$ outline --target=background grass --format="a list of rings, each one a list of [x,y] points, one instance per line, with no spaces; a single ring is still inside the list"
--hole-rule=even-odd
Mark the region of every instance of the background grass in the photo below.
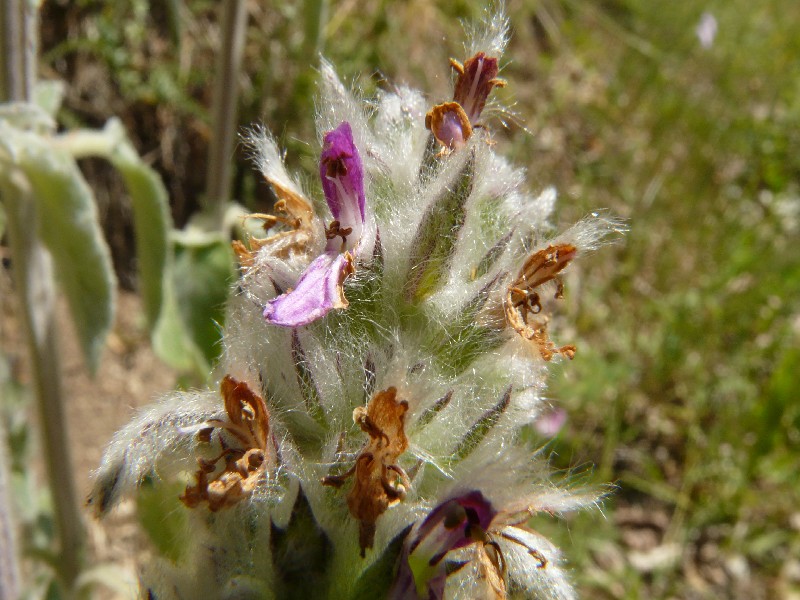
[[[550,445],[556,467],[577,470],[584,481],[617,484],[602,512],[538,525],[565,550],[583,598],[786,598],[800,595],[800,409],[798,390],[800,351],[800,3],[782,0],[683,2],[632,0],[507,0],[513,33],[503,72],[510,85],[497,95],[508,111],[495,111],[489,126],[510,125],[496,136],[500,147],[528,169],[533,190],[552,184],[561,192],[556,221],[563,226],[600,207],[629,219],[630,231],[621,244],[580,260],[567,280],[567,300],[552,330],[557,342],[577,342],[577,359],[556,369],[549,395],[569,412],[568,424]],[[218,42],[217,3],[204,0],[94,2],[44,3],[42,37],[44,74],[68,81],[63,123],[97,125],[117,114],[167,181],[177,225],[197,211],[202,190],[215,49]],[[368,92],[393,80],[429,90],[432,104],[449,96],[448,56],[463,58],[460,20],[480,18],[484,6],[477,2],[346,0],[330,4],[309,1],[251,3],[239,123],[262,121],[284,142],[291,165],[313,168],[313,66],[318,50]],[[121,282],[132,287],[132,229],[118,181],[99,164],[84,162],[103,205]],[[243,156],[236,155],[235,196],[256,211],[272,199]],[[694,32],[704,10],[715,16],[719,30],[712,46],[704,49]]]

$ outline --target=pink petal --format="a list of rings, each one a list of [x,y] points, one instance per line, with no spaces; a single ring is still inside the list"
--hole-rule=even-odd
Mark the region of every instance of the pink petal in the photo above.
[[[294,289],[268,302],[263,314],[268,323],[285,327],[297,327],[306,325],[326,315],[330,310],[345,308],[349,305],[344,295],[342,286],[345,279],[352,271],[352,256],[348,253],[326,252],[315,259],[303,272]]]

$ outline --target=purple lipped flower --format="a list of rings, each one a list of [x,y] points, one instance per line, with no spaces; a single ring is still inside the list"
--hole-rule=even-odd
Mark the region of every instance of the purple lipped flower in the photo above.
[[[480,491],[473,491],[461,496],[450,499],[433,509],[421,524],[410,532],[401,554],[398,570],[389,598],[393,600],[419,598],[436,600],[443,598],[448,569],[445,557],[449,552],[487,540],[487,531],[497,513]]]
[[[354,141],[349,123],[343,121],[338,127],[325,135],[320,162],[320,174],[326,201],[334,218],[325,232],[328,241],[324,252],[314,259],[300,276],[295,288],[268,302],[264,310],[264,317],[269,323],[285,327],[297,327],[306,325],[322,317],[331,310],[346,308],[348,304],[343,291],[344,280],[354,272],[354,260],[358,255],[365,222],[365,199],[362,162]]]

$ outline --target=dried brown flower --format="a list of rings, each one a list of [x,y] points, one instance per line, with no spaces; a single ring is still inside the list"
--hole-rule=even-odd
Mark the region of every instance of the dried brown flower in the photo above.
[[[397,400],[395,387],[391,387],[375,394],[366,407],[357,407],[353,414],[354,421],[369,436],[369,440],[356,459],[354,466],[344,474],[327,476],[322,480],[322,484],[340,488],[349,476],[355,474],[355,482],[347,498],[350,514],[359,521],[359,540],[362,558],[366,549],[373,546],[376,521],[387,508],[403,500],[411,483],[404,470],[395,462],[409,445],[404,430],[404,416],[408,409],[408,402]]]
[[[254,254],[264,246],[274,246],[276,256],[285,257],[292,251],[305,251],[307,245],[312,236],[312,224],[314,213],[312,205],[303,196],[273,180],[269,180],[278,198],[274,206],[275,215],[258,213],[249,214],[246,218],[263,220],[263,229],[267,231],[280,223],[288,228],[265,238],[250,237],[247,241],[249,248],[241,241],[235,239],[232,243],[232,247],[242,267],[251,267],[254,263]]]
[[[555,354],[560,353],[572,359],[577,349],[574,345],[566,345],[559,348],[550,340],[547,331],[548,316],[541,314],[542,307],[539,295],[536,288],[554,279],[557,284],[555,299],[563,298],[563,284],[557,275],[572,261],[578,249],[572,244],[556,244],[539,251],[527,258],[515,280],[507,291],[504,305],[506,321],[519,335],[535,343],[543,359],[549,362]]]
[[[268,448],[270,435],[269,416],[264,400],[250,389],[247,383],[238,381],[227,374],[221,382],[221,393],[224,399],[228,420],[213,420],[208,422],[208,426],[198,433],[202,440],[210,441],[214,429],[224,430],[229,436],[218,435],[222,451],[217,458],[211,460],[199,459],[195,485],[187,487],[180,499],[186,506],[193,508],[205,502],[212,512],[232,506],[249,495],[266,476],[268,466],[273,463],[273,455]],[[219,472],[217,464],[224,460],[224,468]],[[225,440],[234,439],[234,446]]]
[[[463,65],[454,59],[450,59],[451,66],[457,73],[453,100],[461,105],[474,126],[481,114],[491,91],[495,87],[505,87],[506,81],[496,77],[499,71],[498,60],[494,57],[489,57],[483,52],[479,52],[465,61]]]
[[[505,81],[496,77],[499,71],[497,58],[488,56],[483,52],[479,52],[462,64],[454,59],[450,59],[450,64],[457,74],[454,90],[453,101],[436,105],[426,115],[425,125],[433,134],[435,138],[443,147],[437,156],[444,156],[464,146],[476,127],[480,127],[479,120],[490,93],[494,87],[505,87]]]

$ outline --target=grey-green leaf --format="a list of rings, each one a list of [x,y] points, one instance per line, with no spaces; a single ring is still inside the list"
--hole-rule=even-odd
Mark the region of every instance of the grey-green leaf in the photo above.
[[[466,217],[466,203],[473,189],[474,169],[474,157],[470,156],[455,178],[429,206],[422,220],[411,247],[409,280],[405,291],[406,299],[413,302],[421,301],[438,288],[446,277],[447,267]]]
[[[95,371],[105,339],[113,322],[115,279],[109,251],[103,236],[93,195],[74,159],[65,152],[53,147],[44,137],[4,127],[3,132],[8,135],[5,142],[13,151],[14,160],[30,182],[38,216],[38,232],[31,231],[29,235],[38,234],[52,255],[58,279],[69,305],[87,364],[91,370]]]
[[[496,405],[484,413],[477,422],[473,425],[454,450],[452,454],[452,460],[455,462],[462,460],[468,456],[486,436],[493,427],[497,424],[510,403],[512,388],[509,387]]]
[[[135,228],[137,258],[139,273],[140,290],[148,323],[151,329],[155,326],[162,308],[163,285],[168,256],[168,237],[171,226],[171,221],[168,211],[168,196],[162,181],[156,172],[143,162],[127,141],[118,147],[111,157],[111,162],[121,173],[131,198]]]
[[[404,541],[411,529],[411,525],[404,529],[392,540],[378,559],[368,568],[363,572],[355,584],[350,600],[367,600],[385,597],[394,581],[398,560],[401,554]]]

